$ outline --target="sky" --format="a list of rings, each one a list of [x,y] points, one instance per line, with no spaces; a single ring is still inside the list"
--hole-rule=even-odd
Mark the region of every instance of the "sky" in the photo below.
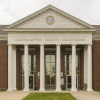
[[[0,0],[0,25],[9,25],[27,16],[28,15],[29,15],[37,11],[50,4],[66,12],[67,13],[71,14],[71,15],[80,19],[92,25],[100,25],[100,0]]]

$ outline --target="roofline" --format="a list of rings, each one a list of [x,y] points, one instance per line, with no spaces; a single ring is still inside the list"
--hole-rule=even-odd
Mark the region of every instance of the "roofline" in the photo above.
[[[96,28],[91,29],[83,28],[24,28],[26,29],[22,28],[16,28],[10,29],[4,28],[3,30],[7,32],[8,31],[50,31],[48,32],[53,31],[64,31],[62,32],[67,31],[90,31],[94,32],[98,29]]]
[[[7,28],[11,28],[27,20],[28,20],[33,17],[37,16],[39,14],[44,13],[42,12],[46,11],[50,9],[55,11],[61,14],[66,17],[70,18],[70,19],[75,21],[89,28],[95,28],[95,27],[77,18],[59,9],[51,5],[49,5],[45,7],[36,12],[21,19],[17,21],[6,27]]]

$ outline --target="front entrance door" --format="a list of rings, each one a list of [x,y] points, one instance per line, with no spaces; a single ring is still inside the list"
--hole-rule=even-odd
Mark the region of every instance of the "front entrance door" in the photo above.
[[[56,86],[56,50],[54,49],[45,49],[45,89],[48,90],[55,90]]]
[[[33,89],[34,91],[34,76],[29,76],[29,89]]]
[[[70,49],[66,48],[68,49],[65,49],[65,78],[66,76],[65,81],[65,86],[66,84],[65,89],[70,90],[71,89],[72,81],[72,49],[68,48]],[[78,91],[80,88],[80,50],[78,47],[76,50],[76,87]]]
[[[66,84],[66,86],[67,90],[71,90],[72,80],[72,76],[70,75],[66,75],[66,81],[67,79]],[[76,76],[76,87],[78,90],[78,86],[77,88],[78,84],[78,76]]]

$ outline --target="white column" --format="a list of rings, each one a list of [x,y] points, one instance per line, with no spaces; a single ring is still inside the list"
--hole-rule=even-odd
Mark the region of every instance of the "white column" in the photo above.
[[[13,91],[13,71],[12,64],[13,66],[12,57],[13,57],[12,54],[12,44],[8,44],[8,90],[6,91]]]
[[[44,84],[44,44],[41,44],[40,47],[40,87],[39,91],[45,91]]]
[[[88,67],[87,80],[88,84],[87,82],[87,91],[93,91],[92,86],[92,44],[88,44]]]
[[[29,73],[28,60],[28,44],[25,44],[24,47],[24,90],[22,91],[29,91]]]
[[[56,47],[56,91],[61,91],[61,85],[60,82],[61,84],[60,79],[61,79],[60,75],[61,71],[60,64],[60,44],[57,44]]]
[[[13,90],[16,90],[16,47],[13,46]]]
[[[87,84],[87,57],[88,59],[87,50],[88,50],[86,44],[84,47],[84,84]]]
[[[72,46],[72,86],[71,91],[77,91],[76,86],[76,45],[74,43]]]

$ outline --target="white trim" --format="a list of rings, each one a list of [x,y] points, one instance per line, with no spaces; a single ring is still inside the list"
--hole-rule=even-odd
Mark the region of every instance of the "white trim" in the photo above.
[[[71,32],[72,31],[85,31],[89,32],[92,31],[90,32],[94,31],[94,33],[97,29],[96,28],[92,29],[84,28],[70,28],[72,29],[68,28],[24,28],[26,29],[22,28],[15,28],[11,29],[13,28],[9,29],[5,28],[2,30],[7,31],[17,31],[15,32],[20,31],[48,31],[46,32],[51,31],[51,32],[55,31],[53,32],[58,31],[56,32],[60,31],[64,31],[63,32],[67,31]]]

